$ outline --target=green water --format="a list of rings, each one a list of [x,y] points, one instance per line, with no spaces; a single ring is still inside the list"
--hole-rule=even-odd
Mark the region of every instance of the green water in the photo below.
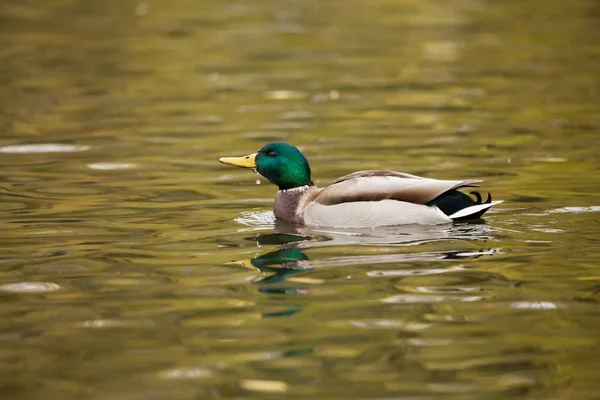
[[[600,4],[595,1],[389,0],[349,1],[136,1],[3,0],[0,13],[0,399],[484,399],[597,399],[599,395],[600,321],[600,194]],[[485,179],[484,190],[507,202],[491,210],[483,223],[435,227],[399,227],[364,231],[314,230],[274,224],[271,209],[275,188],[249,171],[219,165],[218,157],[248,154],[272,139],[299,145],[310,161],[316,183],[321,186],[358,169],[391,169],[441,179]]]

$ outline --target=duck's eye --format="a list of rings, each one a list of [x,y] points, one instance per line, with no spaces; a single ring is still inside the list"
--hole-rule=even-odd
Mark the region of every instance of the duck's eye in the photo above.
[[[270,157],[275,157],[276,155],[274,151],[273,150],[269,150],[268,152],[267,150],[267,155]]]

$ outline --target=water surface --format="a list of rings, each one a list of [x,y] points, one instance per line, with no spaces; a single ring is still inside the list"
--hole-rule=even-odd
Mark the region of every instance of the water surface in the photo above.
[[[598,393],[600,258],[599,146],[600,142],[600,8],[595,1],[351,1],[105,1],[101,2],[9,0],[0,4],[0,396],[6,399],[232,399],[261,398],[396,399],[595,399]],[[297,144],[309,158],[318,186],[359,169],[391,169],[442,179],[485,179],[484,189],[507,201],[486,214],[486,221],[435,227],[397,227],[360,231],[313,229],[276,224],[270,211],[275,188],[248,171],[218,165],[218,157],[248,154],[272,139]]]

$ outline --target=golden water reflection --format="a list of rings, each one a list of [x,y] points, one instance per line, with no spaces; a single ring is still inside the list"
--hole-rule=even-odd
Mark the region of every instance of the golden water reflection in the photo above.
[[[593,399],[597,397],[599,262],[599,144],[598,3],[588,0],[532,2],[477,0],[276,1],[75,1],[5,0],[0,5],[0,350],[0,394],[11,399],[119,398],[196,399],[286,397],[304,398]],[[273,139],[297,144],[310,160],[315,181],[321,186],[358,169],[390,169],[443,179],[485,179],[485,189],[506,202],[477,223],[438,227],[407,227],[364,231],[320,230],[276,225],[271,210],[274,188],[249,172],[225,168],[216,161],[222,155],[251,153]]]

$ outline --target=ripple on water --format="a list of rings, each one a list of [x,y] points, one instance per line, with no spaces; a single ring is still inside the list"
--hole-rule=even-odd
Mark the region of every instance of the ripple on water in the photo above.
[[[89,150],[90,146],[86,145],[60,144],[55,144],[50,143],[46,144],[35,144],[13,145],[9,145],[0,147],[0,153],[19,154],[46,153],[80,152]]]
[[[10,212],[11,211],[18,211],[27,209],[31,207],[27,202],[18,202],[14,201],[10,202],[5,202],[3,201],[0,205],[0,209],[4,211]]]
[[[456,302],[471,302],[482,301],[487,297],[481,296],[461,296],[423,295],[402,294],[388,297],[380,300],[384,303],[433,303]]]
[[[302,99],[307,97],[307,92],[288,90],[274,90],[266,93],[265,96],[267,99],[279,100]]]
[[[522,301],[520,302],[515,302],[510,304],[510,308],[523,309],[528,309],[547,310],[558,309],[563,307],[555,303],[546,301]]]
[[[132,169],[137,167],[137,165],[133,163],[125,163],[107,162],[102,163],[95,163],[87,164],[87,167],[94,170],[99,170],[106,171],[115,170]]]
[[[367,272],[367,276],[376,277],[399,277],[421,275],[427,275],[440,274],[464,270],[465,266],[457,265],[447,268],[436,268],[414,269],[385,270],[376,270]]]
[[[160,379],[177,380],[183,380],[206,379],[211,378],[215,375],[211,370],[203,368],[195,367],[191,367],[189,368],[178,368],[162,371],[158,375]]]
[[[381,319],[365,319],[361,320],[353,320],[349,322],[351,326],[363,329],[399,329],[411,331],[419,331],[428,328],[431,324],[427,323],[411,322],[395,320]]]
[[[588,207],[565,207],[554,209],[547,212],[549,213],[579,213],[596,212],[600,212],[600,206],[590,206]]]
[[[0,291],[19,293],[37,293],[57,291],[61,289],[60,285],[50,282],[19,282],[15,283],[5,284],[0,286]]]
[[[235,218],[235,221],[242,224],[247,226],[253,228],[252,230],[268,229],[272,229],[275,222],[275,217],[273,211],[254,211],[250,212],[242,212],[239,217]]]
[[[48,195],[55,196],[57,195],[66,197],[75,196],[91,196],[104,195],[108,193],[108,188],[97,185],[93,186],[85,185],[87,186],[75,185],[63,185],[65,186],[55,187],[50,186],[48,187],[41,187],[31,191],[31,193],[34,193],[42,195]]]
[[[244,389],[248,391],[268,393],[282,393],[288,391],[289,386],[285,381],[271,380],[248,379],[244,379],[240,381],[240,386]]]
[[[100,329],[104,328],[125,327],[146,327],[155,325],[154,321],[147,319],[127,320],[105,319],[98,319],[96,320],[92,320],[84,321],[78,324],[81,328],[89,328]]]

